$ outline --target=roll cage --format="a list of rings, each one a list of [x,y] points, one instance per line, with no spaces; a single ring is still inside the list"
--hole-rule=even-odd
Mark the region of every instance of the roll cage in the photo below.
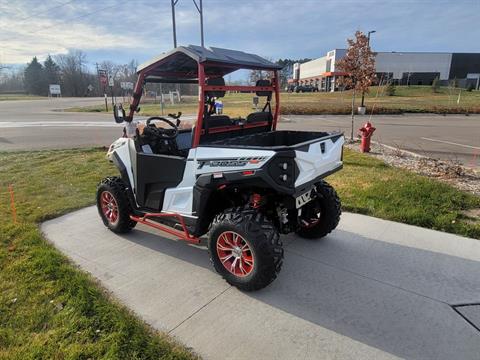
[[[133,99],[126,121],[132,121],[135,112],[139,105],[144,85],[148,83],[179,83],[198,84],[199,88],[198,110],[196,124],[193,131],[192,149],[200,144],[201,135],[205,134],[204,124],[208,113],[206,107],[206,99],[213,94],[227,91],[254,92],[262,96],[267,96],[268,109],[272,116],[267,125],[269,131],[275,130],[279,115],[279,83],[278,72],[282,67],[256,55],[234,50],[215,48],[206,48],[190,45],[186,47],[180,46],[167,53],[163,54],[149,62],[140,65],[137,72],[138,78],[134,88]],[[255,86],[235,86],[222,84],[218,85],[210,84],[208,80],[220,78],[239,69],[258,70],[271,72],[270,81],[257,82]],[[266,122],[247,124],[234,124],[216,128],[215,132],[226,132],[245,127],[266,127]],[[275,98],[275,105],[272,113],[270,102],[273,93]]]

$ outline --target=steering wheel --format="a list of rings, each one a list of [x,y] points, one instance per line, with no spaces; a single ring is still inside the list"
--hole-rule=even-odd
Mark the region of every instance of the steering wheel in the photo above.
[[[162,117],[151,117],[147,119],[146,124],[148,126],[155,127],[160,135],[165,139],[172,140],[176,138],[178,134],[178,126],[179,122],[178,121],[176,126],[174,123],[169,120]],[[155,120],[159,120],[167,123],[172,129],[168,129],[158,128],[153,124],[150,123]]]

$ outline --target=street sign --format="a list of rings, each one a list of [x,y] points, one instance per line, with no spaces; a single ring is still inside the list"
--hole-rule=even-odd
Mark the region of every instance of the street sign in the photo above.
[[[49,94],[52,95],[61,95],[61,90],[60,85],[56,84],[50,84],[49,87]]]
[[[97,72],[99,79],[100,83],[103,87],[107,86],[108,80],[107,71],[102,69],[98,69]]]
[[[113,77],[109,76],[108,79],[108,85],[111,87],[115,86],[114,85],[114,81]]]
[[[93,91],[94,88],[90,83],[87,87],[87,88],[89,92]]]
[[[133,90],[133,86],[135,85],[131,82],[121,82],[120,85],[122,89],[127,90]]]

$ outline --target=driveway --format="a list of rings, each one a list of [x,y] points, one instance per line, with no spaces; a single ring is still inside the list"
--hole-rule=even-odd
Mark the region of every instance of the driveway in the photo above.
[[[344,213],[338,229],[324,239],[316,241],[300,239],[293,235],[284,237],[285,261],[281,274],[272,285],[256,293],[243,293],[225,283],[211,268],[205,247],[191,245],[160,236],[155,232],[140,225],[129,234],[120,236],[112,233],[103,226],[93,206],[44,223],[42,229],[48,239],[83,269],[89,272],[121,301],[154,327],[172,335],[207,359],[379,359],[398,358],[433,359],[479,359],[480,348],[480,241],[359,215]]]

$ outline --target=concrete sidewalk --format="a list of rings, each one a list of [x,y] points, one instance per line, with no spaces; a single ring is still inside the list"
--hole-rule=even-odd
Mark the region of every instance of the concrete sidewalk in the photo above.
[[[377,359],[392,358],[441,359],[480,359],[480,241],[354,214],[344,213],[338,230],[320,241],[308,241],[292,235],[284,237],[285,261],[281,274],[272,285],[257,293],[243,293],[227,285],[210,266],[206,249],[159,237],[158,233],[141,226],[125,236],[114,235],[103,226],[93,206],[42,224],[42,229],[48,239],[82,268],[97,278],[119,299],[154,327],[169,333],[207,359]]]

